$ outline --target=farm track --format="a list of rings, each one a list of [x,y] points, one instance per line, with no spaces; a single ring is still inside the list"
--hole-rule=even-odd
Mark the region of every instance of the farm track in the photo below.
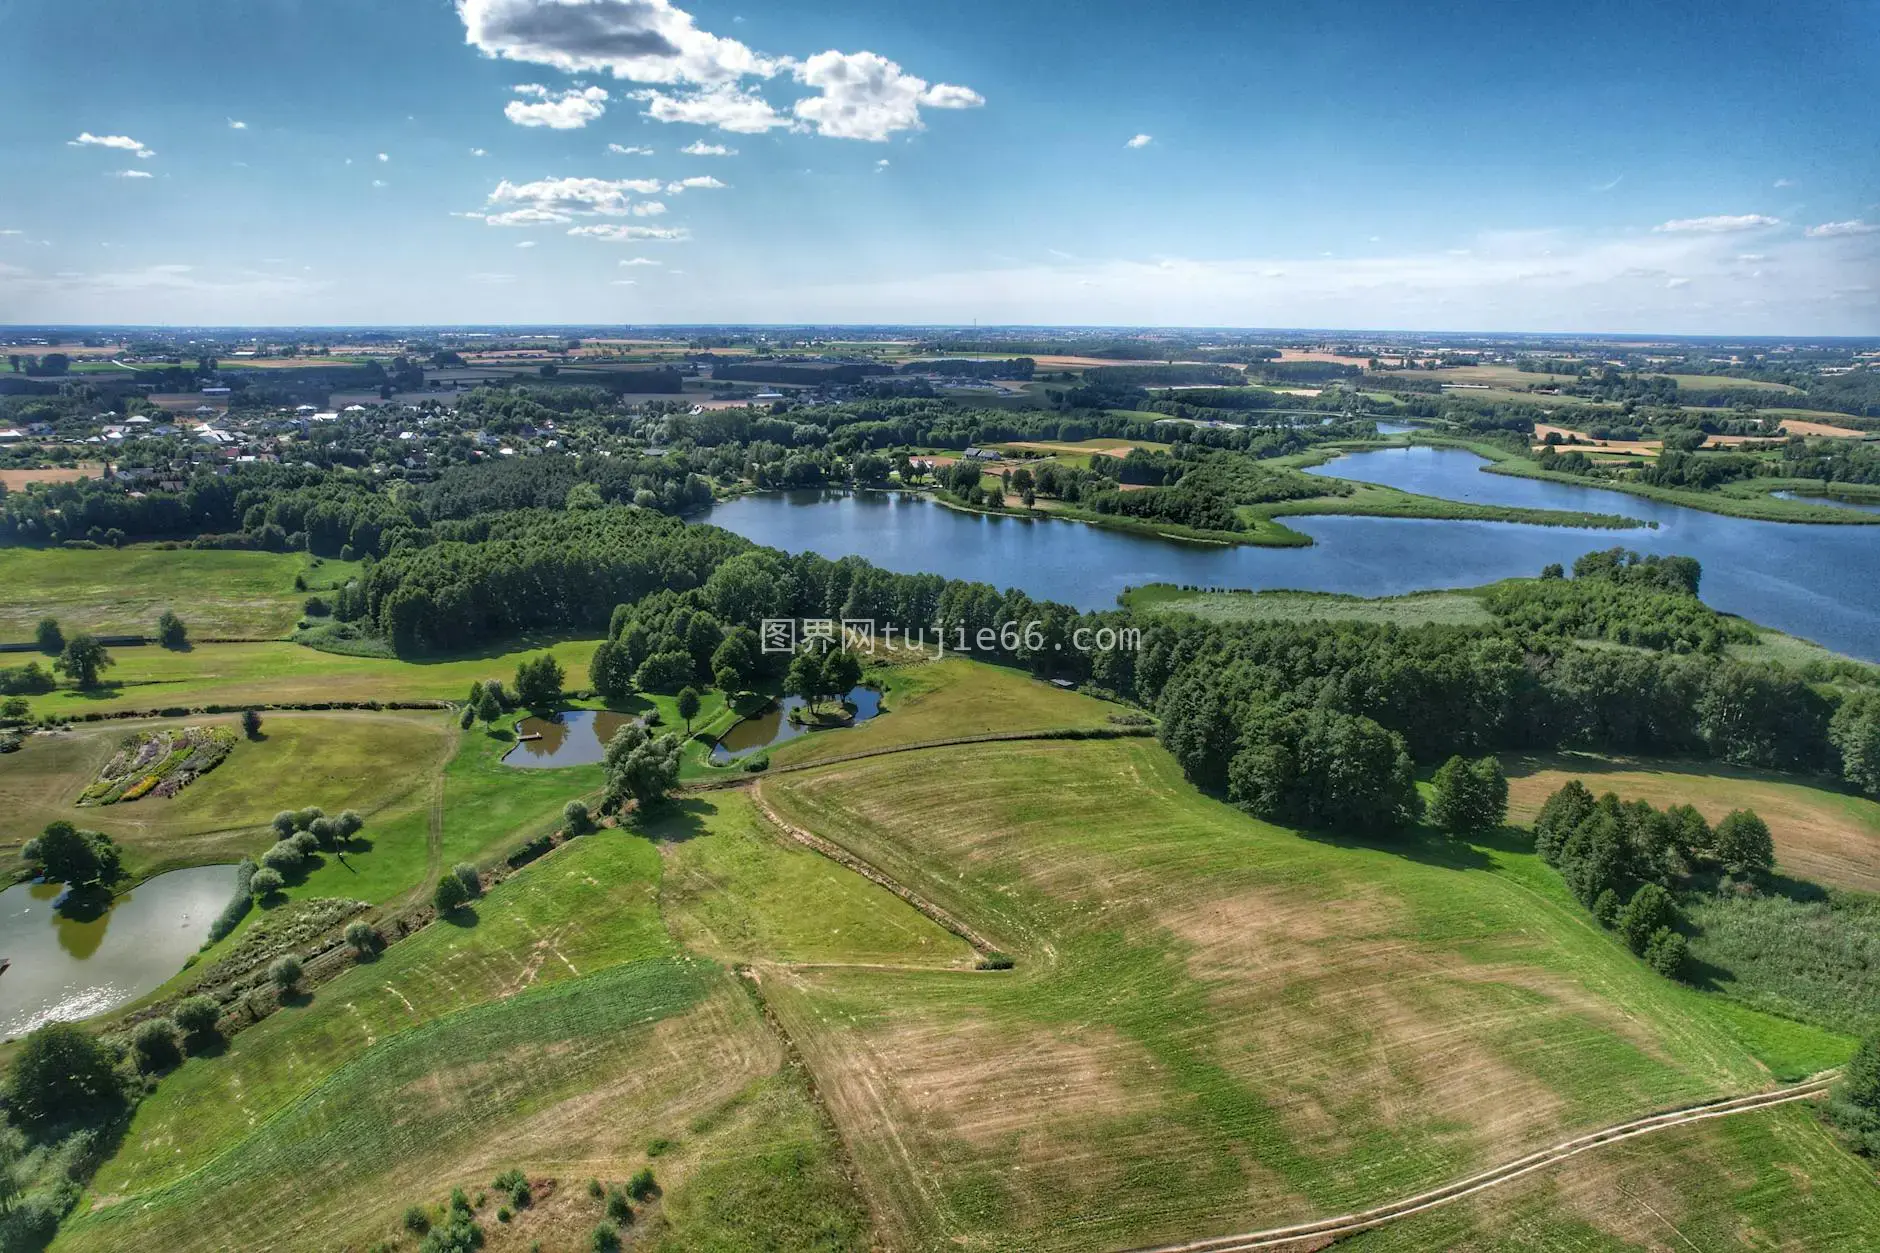
[[[1452,1203],[1565,1161],[1579,1154],[1606,1145],[1715,1118],[1753,1112],[1823,1094],[1837,1075],[1833,1071],[1784,1089],[1696,1104],[1614,1125],[1561,1142],[1490,1169],[1373,1209],[1316,1221],[1257,1231],[1138,1249],[1130,1253],[1246,1253],[1253,1250],[1275,1249],[1310,1241],[1332,1241]]]

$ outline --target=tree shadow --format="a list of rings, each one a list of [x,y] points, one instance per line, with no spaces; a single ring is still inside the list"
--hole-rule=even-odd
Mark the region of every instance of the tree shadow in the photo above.
[[[226,1054],[229,1047],[228,1039],[220,1032],[211,1027],[210,1031],[185,1035],[183,1043],[184,1050],[188,1058],[216,1058]]]
[[[439,915],[439,920],[460,929],[471,930],[480,925],[480,918],[473,905],[466,904]]]
[[[705,797],[693,796],[672,799],[650,810],[638,813],[632,826],[627,829],[659,843],[678,844],[710,833],[706,821],[707,816],[717,812],[715,805]]]
[[[1292,828],[1303,838],[1319,843],[1342,848],[1359,848],[1392,854],[1417,863],[1455,870],[1481,870],[1490,868],[1494,863],[1486,852],[1470,843],[1450,837],[1429,827],[1420,824],[1401,828],[1393,832],[1355,834],[1345,831]]]
[[[277,999],[281,1008],[304,1008],[312,1004],[314,998],[312,992],[297,985],[294,989],[278,992]]]

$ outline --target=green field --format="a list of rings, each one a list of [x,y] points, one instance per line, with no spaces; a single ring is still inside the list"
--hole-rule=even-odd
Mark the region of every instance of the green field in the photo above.
[[[154,636],[160,614],[174,608],[196,638],[283,638],[298,620],[308,593],[294,590],[295,575],[304,573],[310,588],[329,587],[356,572],[355,565],[329,560],[318,563],[305,554],[159,548],[143,545],[91,550],[0,548],[0,586],[7,589],[0,606],[0,642],[30,642],[41,617],[56,616],[68,634],[80,629],[99,634]]]
[[[1152,584],[1128,590],[1123,601],[1129,608],[1152,612],[1180,612],[1215,621],[1339,621],[1388,622],[1407,627],[1435,624],[1474,625],[1493,621],[1478,595],[1466,591],[1420,593],[1397,597],[1367,598],[1331,593],[1288,591],[1190,591],[1168,584]]]
[[[374,826],[412,804],[452,752],[458,733],[447,713],[336,711],[267,715],[260,740],[241,740],[224,763],[168,800],[151,796],[106,807],[75,805],[79,795],[126,736],[153,725],[236,725],[235,716],[164,721],[81,724],[57,733],[31,736],[0,772],[0,868],[15,869],[20,845],[55,819],[107,831],[125,850],[127,871],[136,878],[179,866],[227,861],[266,849],[274,840],[266,825],[280,809],[317,805],[330,813],[355,808]]]
[[[1161,749],[1135,740],[931,749],[764,780],[759,791],[788,820],[836,840],[989,935],[1020,960],[1010,979],[858,969],[803,971],[773,997],[854,1152],[890,1247],[1115,1248],[1340,1212],[1436,1183],[1590,1127],[1717,1092],[1747,1090],[1840,1060],[1847,1040],[1753,1013],[1657,977],[1600,931],[1522,844],[1311,838],[1268,826],[1193,792]],[[1810,1154],[1835,1158],[1821,1176],[1784,1176],[1731,1218],[1750,1233],[1815,1206],[1811,1230],[1850,1232],[1880,1220],[1880,1199],[1812,1121],[1799,1124]],[[1701,1169],[1733,1176],[1760,1169],[1737,1136],[1706,1144]]]
[[[462,700],[472,683],[493,677],[511,683],[519,661],[543,651],[552,651],[564,667],[566,687],[578,691],[587,684],[586,667],[596,640],[545,639],[469,655],[412,660],[333,654],[286,642],[200,644],[182,653],[151,646],[113,648],[116,665],[103,673],[103,686],[88,692],[65,686],[30,700],[34,716],[67,716],[223,705],[338,702]]]

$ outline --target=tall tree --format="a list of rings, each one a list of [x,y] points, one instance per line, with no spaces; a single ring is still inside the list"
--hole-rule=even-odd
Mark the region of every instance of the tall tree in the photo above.
[[[92,689],[99,685],[101,672],[116,663],[101,643],[87,633],[78,633],[68,638],[54,668],[65,674],[81,689]]]

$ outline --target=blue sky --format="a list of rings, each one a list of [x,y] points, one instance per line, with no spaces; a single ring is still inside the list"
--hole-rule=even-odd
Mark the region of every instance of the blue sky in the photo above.
[[[0,65],[0,322],[343,323],[465,321],[1079,323],[1777,334],[1880,334],[1879,5],[1869,2],[1537,5],[986,3],[750,3],[734,0],[11,0]]]

